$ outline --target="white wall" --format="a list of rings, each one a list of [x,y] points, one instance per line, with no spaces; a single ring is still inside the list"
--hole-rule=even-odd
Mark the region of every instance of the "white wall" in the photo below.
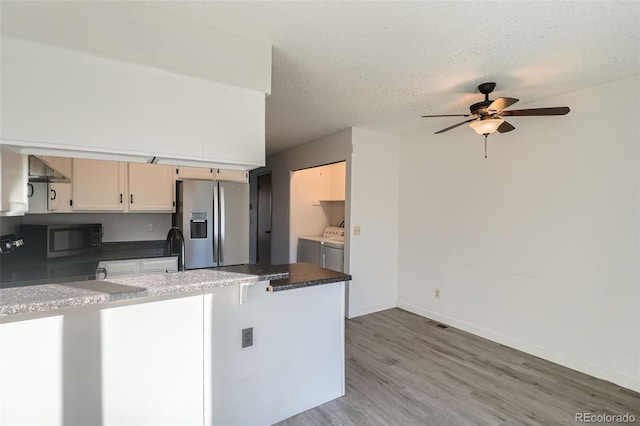
[[[30,224],[80,223],[99,223],[103,225],[103,242],[164,240],[171,226],[173,216],[169,213],[97,213],[69,213],[67,214],[29,214],[24,216],[23,223]],[[154,232],[146,232],[146,224],[153,224]]]
[[[350,272],[355,279],[349,284],[349,318],[395,307],[397,298],[398,256],[398,235],[399,139],[394,136],[353,127],[353,149],[351,169],[351,215],[350,219],[351,231],[354,226],[361,226],[361,236],[350,236]]]
[[[435,137],[430,131],[403,138],[400,153],[399,307],[633,389],[640,390],[640,222],[640,155],[639,150],[640,80],[638,76],[546,100],[533,106],[570,106],[571,112],[565,117],[512,117],[508,120],[517,128],[514,132],[489,136],[489,159],[483,159],[483,138],[463,127]],[[435,288],[442,290],[440,300],[433,297]]]
[[[153,156],[164,164],[189,164],[210,167],[251,169],[265,164],[265,93],[172,73],[164,70],[108,59],[61,47],[2,37],[1,80],[1,144],[28,149],[32,153],[83,158],[113,158],[119,156],[125,161],[147,161]]]
[[[1,27],[2,34],[42,43],[54,44],[121,61],[169,70],[175,72],[268,93],[271,91],[271,46],[242,36],[226,33],[214,27],[158,9],[155,5],[129,2],[2,2]]]
[[[346,161],[346,200],[345,211],[346,219],[345,228],[349,226],[351,160],[352,140],[352,130],[348,129],[341,132],[293,148],[267,157],[267,164],[265,168],[272,171],[272,256],[271,263],[276,264],[290,263],[290,207],[291,203],[290,184],[292,171],[343,161]],[[348,253],[345,252],[345,269],[348,264]]]
[[[398,137],[357,128],[352,128],[279,153],[267,158],[267,169],[272,170],[273,204],[272,237],[272,264],[288,263],[290,259],[290,208],[291,202],[290,183],[291,171],[346,160],[345,230],[351,230],[353,225],[360,225],[363,233],[358,237],[351,236],[350,231],[345,233],[345,270],[354,277],[347,287],[349,295],[348,314],[349,318],[396,306],[397,291],[398,167]]]

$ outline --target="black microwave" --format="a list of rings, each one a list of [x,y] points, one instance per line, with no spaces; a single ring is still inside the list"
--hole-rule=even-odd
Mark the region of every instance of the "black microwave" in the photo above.
[[[29,256],[35,259],[47,259],[87,254],[101,247],[102,243],[102,224],[62,224],[50,225],[22,224],[20,227],[20,235],[24,242],[25,249],[29,254]]]

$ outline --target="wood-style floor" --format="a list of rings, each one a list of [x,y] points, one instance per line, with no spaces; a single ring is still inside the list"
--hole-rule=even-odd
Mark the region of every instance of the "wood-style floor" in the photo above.
[[[279,423],[283,426],[370,425],[548,425],[575,424],[575,413],[612,414],[632,414],[640,424],[640,394],[453,328],[440,329],[436,322],[396,308],[346,321],[346,395]]]

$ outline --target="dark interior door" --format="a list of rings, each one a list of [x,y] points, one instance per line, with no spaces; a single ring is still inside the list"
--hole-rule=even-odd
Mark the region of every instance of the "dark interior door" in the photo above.
[[[258,176],[258,201],[257,222],[258,226],[257,233],[257,263],[271,263],[271,227],[272,205],[272,196],[271,173],[263,174]]]

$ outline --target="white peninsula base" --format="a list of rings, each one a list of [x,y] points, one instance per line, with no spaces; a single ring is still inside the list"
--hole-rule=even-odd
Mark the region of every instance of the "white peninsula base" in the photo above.
[[[45,425],[103,424],[108,425],[269,425],[344,395],[344,283],[340,282],[267,293],[268,280],[247,287],[247,302],[239,305],[239,286],[235,285],[160,297],[145,297],[109,303],[3,317],[0,326],[0,425],[36,424]],[[253,347],[242,348],[242,329],[253,327]]]

